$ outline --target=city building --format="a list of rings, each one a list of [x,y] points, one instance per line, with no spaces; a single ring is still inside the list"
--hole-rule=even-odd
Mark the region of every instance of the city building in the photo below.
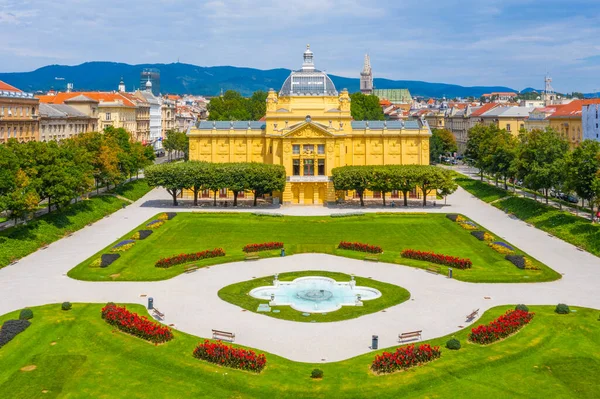
[[[11,138],[15,139],[21,142],[33,141],[38,140],[39,126],[39,100],[29,93],[24,92],[0,80],[0,142],[5,142]]]
[[[599,116],[600,110],[600,103],[594,103],[592,104],[587,104],[582,106],[582,114],[583,136],[583,140],[588,139],[598,141],[600,141],[600,120]]]
[[[39,130],[39,141],[59,141],[73,137],[79,134],[95,130],[97,125],[97,117],[92,117],[67,104],[52,104],[40,103],[39,106],[40,125]]]
[[[590,99],[586,100],[575,100],[558,108],[553,114],[548,117],[549,121],[550,127],[563,135],[568,141],[571,148],[575,147],[584,139],[583,135],[582,116],[582,110],[584,106],[600,104],[600,99]]]
[[[137,96],[133,93],[120,92],[120,94],[132,102],[135,106],[136,124],[136,128],[134,132],[130,132],[133,139],[145,145],[150,141],[150,104],[143,96]]]
[[[315,69],[312,52],[308,47],[304,53],[304,62],[301,69],[290,73],[278,94],[272,89],[268,92],[265,121],[199,121],[187,131],[190,141],[190,159],[211,162],[257,162],[283,165],[286,170],[287,182],[283,193],[273,193],[274,197],[288,204],[317,204],[334,202],[338,198],[353,197],[353,192],[336,193],[331,178],[332,168],[348,165],[377,165],[428,164],[430,129],[419,120],[403,121],[353,121],[350,112],[350,96],[345,88],[339,93],[327,74]],[[232,194],[223,189],[218,198],[231,198]],[[381,194],[366,192],[366,198],[376,198]],[[212,194],[206,191],[201,195],[209,199]],[[391,197],[400,196],[396,191]],[[414,196],[420,195],[415,191]]]
[[[508,106],[498,106],[480,115],[480,122],[489,125],[495,124],[500,129],[504,129],[516,136],[520,131],[525,129],[525,123],[533,109],[532,107]]]
[[[412,98],[410,93],[408,89],[373,89],[373,94],[383,100],[384,99],[390,101],[393,105],[408,104],[408,109],[410,109],[410,105],[412,105]]]
[[[163,137],[162,130],[162,115],[160,98],[154,95],[152,89],[153,85],[151,81],[147,80],[145,83],[145,90],[143,91],[137,90],[134,95],[145,102],[149,105],[149,134],[147,143],[153,146],[155,152],[159,152],[162,148],[162,141]]]
[[[148,81],[152,82],[151,83],[151,88],[152,92],[155,96],[159,97],[161,92],[160,87],[160,70],[153,68],[144,68],[140,75],[140,88],[145,88]]]
[[[514,98],[518,96],[518,94],[514,92],[494,92],[486,94],[483,94],[482,98],[483,97],[484,98],[486,102],[496,102],[503,103],[510,102],[514,100]]]
[[[169,130],[176,130],[177,126],[176,121],[176,113],[177,115],[176,103],[175,101],[168,98],[169,97],[165,97],[161,99],[161,107],[162,135],[164,138]]]
[[[364,64],[362,72],[360,74],[360,91],[364,94],[368,95],[373,94],[373,76],[371,67],[370,62],[369,54],[365,54]]]
[[[529,132],[533,130],[544,130],[550,126],[550,122],[548,118],[558,110],[562,105],[551,105],[544,107],[534,108],[530,113],[528,118],[525,121],[525,130]]]

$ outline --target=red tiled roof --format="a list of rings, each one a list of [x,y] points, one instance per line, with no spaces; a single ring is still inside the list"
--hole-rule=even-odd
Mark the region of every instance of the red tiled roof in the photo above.
[[[511,92],[491,92],[493,93],[483,94],[483,97],[490,97],[495,95],[502,96],[517,96],[517,93]]]
[[[574,100],[567,104],[561,105],[549,118],[581,117],[582,111],[582,106],[590,104],[600,104],[600,99],[589,99],[587,100]]]
[[[471,117],[476,117],[480,116],[494,108],[500,105],[499,103],[486,103],[476,110],[471,113]]]
[[[22,91],[0,80],[0,90],[5,91],[18,92],[22,92]]]
[[[135,107],[135,104],[127,98],[119,93],[103,92],[61,92],[54,95],[46,95],[38,96],[41,103],[62,104],[66,101],[77,96],[82,95],[98,102],[121,102],[124,106]]]
[[[379,101],[380,106],[384,106],[387,107],[393,104],[388,100],[387,100],[384,99]]]

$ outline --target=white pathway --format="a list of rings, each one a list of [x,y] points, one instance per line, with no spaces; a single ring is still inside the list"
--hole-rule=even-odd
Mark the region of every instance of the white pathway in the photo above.
[[[342,360],[370,351],[371,334],[379,335],[380,348],[396,345],[398,333],[422,328],[424,340],[444,335],[467,325],[464,318],[473,308],[480,308],[481,313],[494,306],[505,304],[555,304],[559,302],[600,309],[600,299],[597,288],[600,282],[600,259],[508,216],[460,189],[447,200],[451,205],[441,208],[426,208],[427,212],[455,212],[464,214],[564,275],[561,280],[549,283],[481,284],[466,283],[427,273],[419,269],[390,264],[367,262],[321,254],[308,254],[246,262],[217,265],[161,282],[83,282],[67,278],[66,273],[73,267],[157,213],[171,210],[162,191],[156,189],[134,204],[104,219],[21,260],[15,265],[0,269],[0,315],[23,307],[63,302],[113,302],[146,304],[145,294],[154,298],[156,306],[166,314],[165,324],[175,324],[176,329],[203,337],[209,337],[212,328],[236,332],[236,342],[298,361],[309,362],[328,362]],[[224,286],[256,277],[299,270],[324,270],[350,273],[403,286],[412,293],[409,301],[381,312],[342,322],[326,323],[301,323],[279,320],[264,315],[247,312],[218,298],[217,291]],[[321,215],[354,210],[317,207],[286,207],[261,211],[300,215]],[[190,211],[190,208],[179,207],[177,211]],[[400,206],[393,211],[405,212]],[[366,212],[382,210],[366,208]]]

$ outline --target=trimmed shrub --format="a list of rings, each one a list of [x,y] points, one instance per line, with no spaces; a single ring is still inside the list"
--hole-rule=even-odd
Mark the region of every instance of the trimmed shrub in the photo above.
[[[269,242],[265,243],[253,244],[248,244],[242,248],[243,252],[249,253],[254,252],[264,251],[276,249],[280,249],[284,247],[284,243],[282,242]]]
[[[156,219],[146,224],[146,227],[153,229],[159,228],[161,226],[166,222],[163,220]]]
[[[448,340],[445,347],[451,350],[459,350],[461,347],[460,341],[456,339],[453,338],[453,339]]]
[[[116,253],[112,253],[110,254],[102,254],[101,257],[101,262],[100,267],[103,268],[107,267],[115,261],[120,257],[120,254]]]
[[[529,312],[529,308],[526,305],[522,304],[518,304],[515,308],[515,310],[519,310],[527,312]]]
[[[401,257],[411,259],[419,260],[454,267],[461,269],[467,269],[472,267],[472,263],[469,258],[465,258],[465,259],[447,255],[442,254],[438,254],[431,252],[421,251],[410,249],[406,249],[401,252]]]
[[[225,251],[221,248],[216,248],[212,250],[206,250],[201,252],[186,254],[180,254],[172,257],[164,258],[159,259],[155,264],[156,267],[163,268],[168,268],[172,266],[198,260],[217,257],[225,256]]]
[[[138,231],[132,235],[131,239],[134,240],[143,240],[150,236],[153,232],[152,230],[140,230]]]
[[[534,313],[520,310],[508,310],[505,314],[492,321],[487,325],[480,325],[477,327],[472,329],[468,339],[472,342],[482,344],[489,344],[512,335],[518,331],[532,320]]]
[[[323,371],[319,369],[313,369],[311,373],[311,378],[316,379],[322,379],[323,377]]]
[[[69,302],[63,302],[61,306],[61,308],[64,312],[65,311],[71,310],[72,306],[73,305]]]
[[[330,217],[335,218],[354,217],[363,216],[366,214],[363,212],[352,212],[350,213],[341,213],[331,214]]]
[[[491,242],[487,245],[489,246],[497,252],[501,254],[513,254],[514,252],[514,248],[513,248],[509,245],[503,242],[497,241],[495,242]]]
[[[28,320],[33,318],[33,314],[32,310],[28,308],[25,308],[21,310],[19,317],[20,320]]]
[[[343,249],[371,253],[382,253],[383,251],[381,247],[373,245],[363,243],[353,242],[349,242],[341,241],[338,246],[338,249]]]
[[[248,349],[236,348],[230,345],[226,345],[220,341],[213,342],[206,340],[196,347],[193,352],[193,357],[226,367],[246,370],[260,373],[264,368],[266,364],[266,358],[264,354],[257,354],[253,351]]]
[[[157,344],[167,342],[174,338],[171,329],[159,323],[149,320],[145,317],[129,311],[124,307],[120,307],[112,303],[108,303],[101,311],[102,317],[106,322],[124,332]]]
[[[111,248],[111,252],[124,252],[126,251],[135,245],[136,241],[132,239],[128,239],[130,240],[125,240],[118,243]]]
[[[284,215],[279,213],[275,213],[257,212],[253,212],[252,215],[262,217],[284,217]]]
[[[28,320],[8,320],[4,322],[0,330],[0,348],[1,348],[13,339],[17,335],[27,329],[31,324]]]
[[[404,369],[406,369],[435,360],[441,356],[441,352],[438,347],[432,347],[428,344],[423,344],[416,348],[414,345],[410,345],[397,348],[394,353],[385,352],[380,355],[377,355],[372,363],[371,368],[375,373],[390,373]]]
[[[555,312],[559,314],[566,314],[570,313],[570,310],[568,305],[561,303],[557,305],[555,309]]]

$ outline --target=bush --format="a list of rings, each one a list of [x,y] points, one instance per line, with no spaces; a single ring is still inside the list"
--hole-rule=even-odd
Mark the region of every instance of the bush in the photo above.
[[[100,267],[103,268],[107,267],[115,261],[120,257],[120,254],[116,253],[112,253],[110,254],[102,254],[101,257],[101,262]]]
[[[61,306],[61,308],[64,312],[65,311],[71,310],[72,306],[73,305],[69,302],[63,302]]]
[[[381,253],[383,252],[381,247],[373,245],[363,243],[353,242],[349,242],[341,241],[338,246],[338,249],[343,249],[357,251],[361,252],[376,253]]]
[[[350,213],[341,213],[331,214],[330,217],[335,218],[354,217],[363,216],[366,214],[363,212],[352,212]]]
[[[322,379],[323,377],[323,371],[319,369],[313,369],[311,373],[311,378],[316,379]]]
[[[264,251],[283,248],[284,246],[283,242],[269,242],[265,243],[253,244],[248,244],[242,248],[243,252],[249,253],[254,252]]]
[[[27,320],[7,320],[2,326],[0,330],[0,348],[1,348],[13,339],[17,335],[26,329],[32,324]]]
[[[522,304],[518,304],[517,306],[516,304],[515,310],[521,310],[519,311],[529,312],[529,309],[526,305]]]
[[[132,239],[128,239],[130,240],[125,240],[118,243],[111,248],[111,252],[124,252],[126,251],[135,245],[136,241]]]
[[[226,345],[220,341],[214,342],[205,339],[204,343],[200,343],[193,351],[193,357],[226,367],[246,370],[260,373],[264,368],[266,364],[266,358],[264,354],[257,355],[254,351],[248,349],[236,348],[230,345]]]
[[[112,303],[108,303],[102,310],[102,318],[109,324],[114,326],[124,332],[157,344],[170,341],[173,337],[172,331],[167,327],[159,323],[151,321],[145,317],[129,311],[124,307],[120,307]]]
[[[456,339],[453,338],[453,339],[448,340],[445,347],[451,350],[459,350],[461,347],[460,341]]]
[[[568,305],[561,303],[557,305],[555,309],[555,312],[559,314],[566,314],[570,313],[570,310]]]
[[[469,340],[475,343],[484,344],[489,344],[512,335],[518,331],[532,320],[534,313],[520,310],[508,310],[505,314],[494,320],[487,325],[480,325],[477,327],[472,329],[469,335]]]
[[[372,363],[371,368],[375,373],[389,373],[413,367],[439,358],[441,354],[439,347],[432,347],[428,344],[423,344],[416,348],[412,345],[397,348],[394,353],[385,352],[381,355],[377,355]]]
[[[159,259],[155,264],[156,267],[163,268],[168,268],[172,266],[198,260],[217,257],[225,256],[225,251],[221,248],[217,248],[212,250],[206,250],[201,252],[186,254],[180,254],[172,257],[164,258]]]
[[[28,320],[33,318],[33,313],[31,309],[27,308],[21,310],[19,317],[20,320]]]
[[[284,215],[279,213],[275,213],[259,212],[253,212],[252,215],[260,217],[284,217]]]
[[[401,257],[405,258],[425,261],[433,263],[440,264],[452,267],[456,267],[460,269],[467,269],[472,267],[472,263],[469,259],[465,258],[465,259],[447,255],[442,254],[438,254],[431,252],[421,251],[410,249],[406,249],[401,252]]]

